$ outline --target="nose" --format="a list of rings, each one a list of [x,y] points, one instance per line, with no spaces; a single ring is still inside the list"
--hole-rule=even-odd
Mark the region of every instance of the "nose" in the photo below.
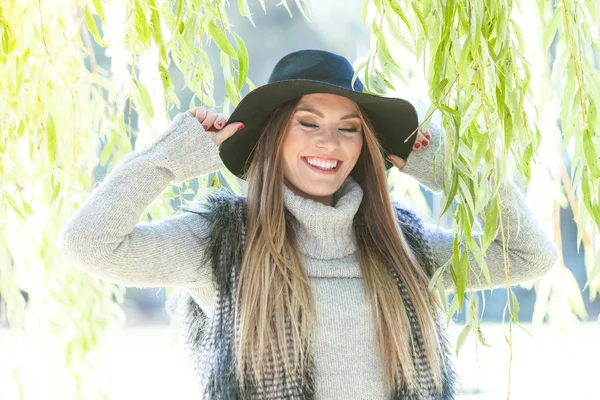
[[[339,136],[336,128],[325,127],[320,130],[316,138],[315,146],[325,149],[329,151],[335,150],[340,144]]]

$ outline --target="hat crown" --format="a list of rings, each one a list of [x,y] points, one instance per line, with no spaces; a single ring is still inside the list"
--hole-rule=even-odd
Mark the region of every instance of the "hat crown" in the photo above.
[[[352,79],[355,72],[350,62],[344,57],[327,51],[310,49],[297,51],[284,56],[275,66],[270,76],[268,83],[294,80],[323,82],[357,92],[363,92],[363,83],[357,78],[352,86]]]

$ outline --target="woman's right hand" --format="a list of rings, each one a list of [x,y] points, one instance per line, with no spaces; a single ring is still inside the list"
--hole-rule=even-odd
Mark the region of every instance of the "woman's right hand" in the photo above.
[[[240,122],[232,123],[227,126],[227,121],[223,114],[218,112],[212,108],[207,110],[205,107],[201,106],[186,111],[189,115],[197,119],[203,126],[204,130],[213,141],[218,146],[224,141],[238,131],[244,128],[244,124]]]

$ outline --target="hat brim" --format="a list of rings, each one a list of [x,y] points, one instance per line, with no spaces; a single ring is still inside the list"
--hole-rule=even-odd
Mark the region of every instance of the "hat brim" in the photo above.
[[[250,164],[252,153],[260,135],[262,127],[271,111],[281,104],[307,94],[318,93],[327,93],[341,95],[354,101],[365,111],[372,123],[379,141],[385,153],[383,157],[392,154],[406,159],[412,150],[417,135],[413,135],[409,140],[405,142],[406,138],[418,128],[418,115],[412,104],[405,100],[397,98],[391,98],[363,93],[316,81],[296,79],[295,80],[279,81],[256,88],[244,97],[230,116],[228,123],[242,122],[246,128],[226,139],[219,147],[220,156],[224,164],[230,172],[239,177],[243,178]],[[387,170],[393,166],[389,161],[385,160]]]

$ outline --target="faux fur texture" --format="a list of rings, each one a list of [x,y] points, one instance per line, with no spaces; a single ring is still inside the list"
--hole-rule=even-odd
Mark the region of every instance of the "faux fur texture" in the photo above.
[[[194,362],[196,372],[204,391],[203,399],[311,399],[315,399],[314,362],[309,351],[306,362],[309,366],[304,375],[286,376],[281,370],[279,374],[273,374],[272,364],[266,368],[270,372],[265,381],[258,384],[250,377],[245,380],[249,390],[244,396],[235,375],[235,333],[238,327],[234,325],[234,306],[239,268],[241,264],[245,239],[246,198],[234,195],[224,190],[211,193],[200,208],[185,210],[200,214],[209,221],[211,234],[205,244],[209,249],[206,260],[199,260],[199,265],[212,264],[213,280],[218,290],[214,314],[211,321],[189,293],[182,289],[169,300],[168,310],[179,321],[181,334],[186,350]],[[434,310],[437,333],[443,350],[443,393],[435,393],[433,377],[426,359],[422,338],[415,311],[404,284],[392,269],[402,297],[406,305],[412,332],[413,361],[418,375],[419,387],[415,391],[402,386],[394,388],[390,396],[391,400],[410,399],[425,399],[446,400],[454,398],[454,385],[456,377],[450,359],[450,346],[447,338],[441,310]],[[423,224],[419,216],[395,203],[394,205],[403,234],[426,274],[431,278],[436,268],[431,247],[424,237]],[[288,354],[292,356],[288,326]]]

